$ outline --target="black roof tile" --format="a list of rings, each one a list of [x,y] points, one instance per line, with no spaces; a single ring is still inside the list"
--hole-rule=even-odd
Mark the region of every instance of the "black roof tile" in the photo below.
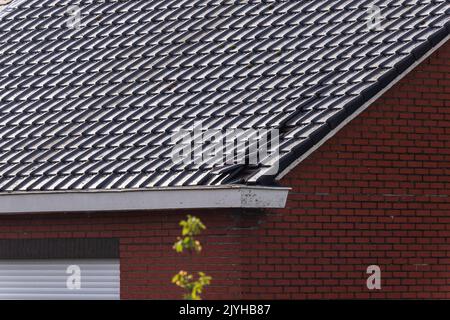
[[[218,165],[205,159],[199,163],[185,163],[171,160],[171,152],[177,143],[170,140],[174,132],[200,124],[206,129],[277,129],[281,132],[279,173],[301,156],[441,41],[450,33],[450,3],[445,0],[417,1],[374,1],[384,18],[381,29],[367,30],[369,2],[352,1],[309,0],[305,1],[283,0],[248,1],[136,0],[26,0],[17,0],[0,10],[0,191],[147,188],[159,186],[213,185],[231,183],[249,183],[270,184],[274,182],[274,173],[264,174],[271,168],[267,163]],[[77,4],[81,10],[81,28],[67,28],[67,7]]]

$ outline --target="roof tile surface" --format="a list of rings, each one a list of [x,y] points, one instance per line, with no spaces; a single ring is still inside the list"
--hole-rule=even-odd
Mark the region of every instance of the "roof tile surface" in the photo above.
[[[172,162],[171,153],[175,144],[171,138],[176,131],[200,124],[205,129],[280,129],[280,171],[301,155],[440,41],[449,35],[450,2],[443,0],[419,1],[393,0],[372,2],[381,9],[382,25],[378,28],[367,28],[372,18],[368,15],[370,3],[365,1],[291,0],[210,1],[190,0],[117,0],[28,0],[14,1],[0,10],[0,191],[148,188],[158,186],[216,185],[231,183],[271,183],[272,176],[265,175],[270,167],[262,161],[255,165],[217,165],[207,162],[185,164]],[[80,28],[68,28],[68,9],[72,4],[80,7]]]

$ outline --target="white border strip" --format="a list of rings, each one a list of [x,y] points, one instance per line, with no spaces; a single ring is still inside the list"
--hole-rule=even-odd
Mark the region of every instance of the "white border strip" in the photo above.
[[[425,54],[425,55],[415,62],[401,74],[396,77],[392,82],[364,104],[356,111],[330,132],[316,144],[305,153],[299,158],[293,162],[280,173],[276,176],[275,180],[279,181],[299,164],[311,155],[315,151],[338,132],[345,126],[360,114],[364,111],[372,104],[385,93],[395,85],[415,68],[430,56],[438,49],[450,39],[450,35],[447,35],[443,40]]]
[[[109,211],[151,210],[186,209],[227,208],[284,208],[290,188],[267,187],[236,185],[228,185],[230,186],[210,187],[160,188],[128,190],[94,191],[52,192],[27,192],[5,193],[0,194],[0,214],[42,213],[61,212],[86,212]]]

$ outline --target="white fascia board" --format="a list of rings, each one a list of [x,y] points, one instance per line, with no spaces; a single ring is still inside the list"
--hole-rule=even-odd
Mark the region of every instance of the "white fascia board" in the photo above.
[[[315,151],[331,138],[338,132],[355,118],[367,109],[371,105],[408,74],[420,64],[433,54],[434,52],[450,40],[450,35],[448,35],[434,47],[428,51],[425,55],[415,62],[408,68],[402,73],[397,76],[389,85],[384,88],[373,97],[362,105],[361,107],[330,132],[316,144],[300,157],[288,166],[280,173],[275,177],[275,181],[279,181],[298,165],[311,155]]]
[[[149,189],[94,191],[28,192],[0,193],[0,214],[23,214],[65,212],[89,212],[112,211],[153,210],[192,209],[227,208],[284,208],[289,190],[288,188],[234,185],[207,187],[153,188]]]

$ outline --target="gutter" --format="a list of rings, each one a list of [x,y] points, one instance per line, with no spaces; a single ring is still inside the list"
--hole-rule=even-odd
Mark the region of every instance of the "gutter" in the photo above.
[[[57,191],[37,192],[22,192],[0,193],[0,214],[24,214],[66,212],[131,211],[152,210],[195,209],[228,208],[284,208],[290,188],[236,185],[220,186],[182,187],[115,190]]]

